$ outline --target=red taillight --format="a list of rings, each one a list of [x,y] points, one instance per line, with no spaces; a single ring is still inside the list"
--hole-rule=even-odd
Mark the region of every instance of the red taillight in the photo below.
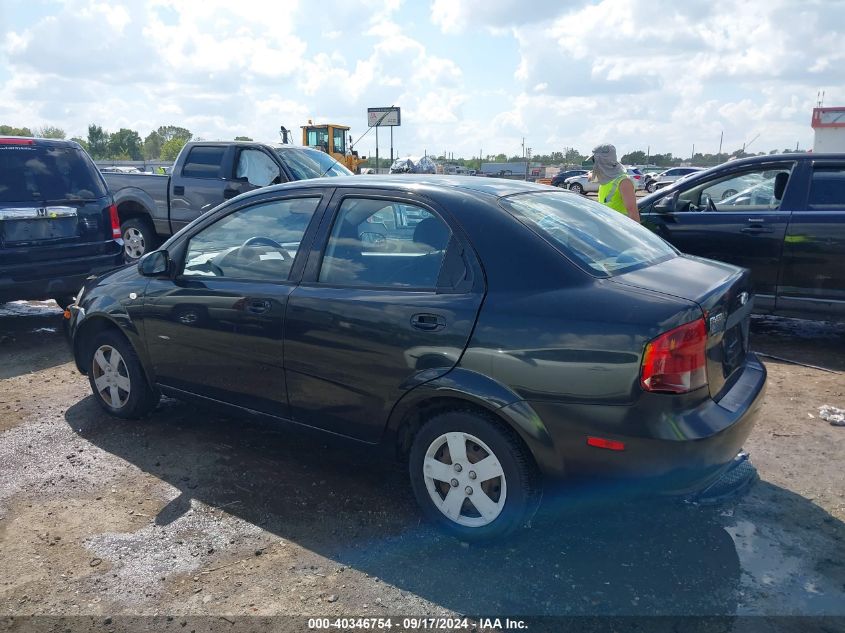
[[[111,204],[109,208],[110,222],[111,220],[112,235],[113,239],[119,239],[122,237],[119,217],[117,208],[115,204]]]
[[[34,140],[26,138],[0,138],[0,144],[5,145],[34,145]]]
[[[623,442],[596,437],[587,437],[587,444],[594,447],[617,451],[622,451],[626,448]]]
[[[704,317],[673,329],[659,336],[647,344],[643,358],[641,377],[641,385],[644,390],[653,392],[686,393],[707,385],[706,364],[706,348],[707,334]]]

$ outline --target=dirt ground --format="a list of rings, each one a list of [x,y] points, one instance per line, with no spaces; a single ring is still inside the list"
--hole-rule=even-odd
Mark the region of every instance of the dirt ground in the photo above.
[[[368,451],[250,419],[236,419],[167,399],[146,422],[125,422],[106,417],[92,397],[86,379],[75,371],[61,333],[60,313],[53,303],[19,302],[0,306],[0,620],[29,615],[155,615],[232,617],[244,615],[300,614],[325,616],[468,615],[845,615],[845,431],[819,418],[820,405],[845,406],[845,326],[768,318],[754,319],[752,345],[759,352],[822,367],[825,371],[764,357],[770,376],[764,412],[746,446],[762,479],[739,503],[715,509],[673,504],[575,508],[567,495],[548,495],[533,527],[505,544],[470,548],[421,523],[402,470],[378,464]]]

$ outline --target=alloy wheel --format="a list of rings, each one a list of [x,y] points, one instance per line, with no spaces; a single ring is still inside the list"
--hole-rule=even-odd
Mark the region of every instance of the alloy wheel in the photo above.
[[[429,496],[437,509],[450,520],[465,527],[483,527],[493,522],[501,513],[505,505],[507,489],[503,467],[489,446],[473,435],[458,431],[442,434],[430,444],[423,460],[424,479]]]
[[[142,233],[138,228],[130,227],[123,232],[124,247],[126,255],[133,259],[139,259],[145,252],[145,241]]]
[[[94,354],[92,362],[92,374],[97,392],[106,404],[115,409],[121,409],[126,405],[129,399],[131,390],[131,383],[125,361],[118,351],[110,345],[101,345]]]

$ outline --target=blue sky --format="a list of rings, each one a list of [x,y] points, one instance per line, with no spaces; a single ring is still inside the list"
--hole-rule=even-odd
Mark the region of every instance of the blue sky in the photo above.
[[[313,2],[274,0],[0,0],[0,79],[4,86],[0,123],[33,127],[52,124],[83,137],[90,122],[112,131],[125,126],[144,134],[164,123],[185,126],[204,139],[224,139],[243,134],[262,140],[277,140],[280,124],[296,130],[309,119],[349,124],[356,139],[366,131],[366,107],[396,104],[402,108],[402,126],[394,131],[396,155],[451,152],[458,156],[521,152],[522,139],[537,154],[574,147],[584,152],[600,142],[614,142],[622,153],[637,149],[688,155],[694,143],[697,151],[716,152],[722,131],[726,151],[758,137],[748,149],[759,151],[812,145],[810,115],[818,90],[826,90],[825,105],[845,105],[845,1],[750,0],[687,0],[535,0],[530,3],[500,0],[374,0]],[[359,143],[362,154],[374,153],[376,137],[371,132]],[[389,133],[380,132],[380,154],[389,154]]]

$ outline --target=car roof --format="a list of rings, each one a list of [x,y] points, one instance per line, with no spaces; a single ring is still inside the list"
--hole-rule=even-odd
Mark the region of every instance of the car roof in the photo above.
[[[295,181],[255,190],[255,193],[271,191],[320,187],[340,187],[350,189],[388,189],[425,194],[449,190],[485,194],[496,198],[519,193],[536,192],[545,192],[560,193],[558,188],[524,181],[499,178],[481,178],[473,176],[406,174],[394,174],[392,175],[366,175],[344,176]]]
[[[30,137],[10,135],[4,135],[0,134],[0,139],[12,139],[29,140],[33,141],[33,144],[38,146],[61,147],[67,147],[82,148],[77,142],[67,139],[51,139],[35,137]]]

